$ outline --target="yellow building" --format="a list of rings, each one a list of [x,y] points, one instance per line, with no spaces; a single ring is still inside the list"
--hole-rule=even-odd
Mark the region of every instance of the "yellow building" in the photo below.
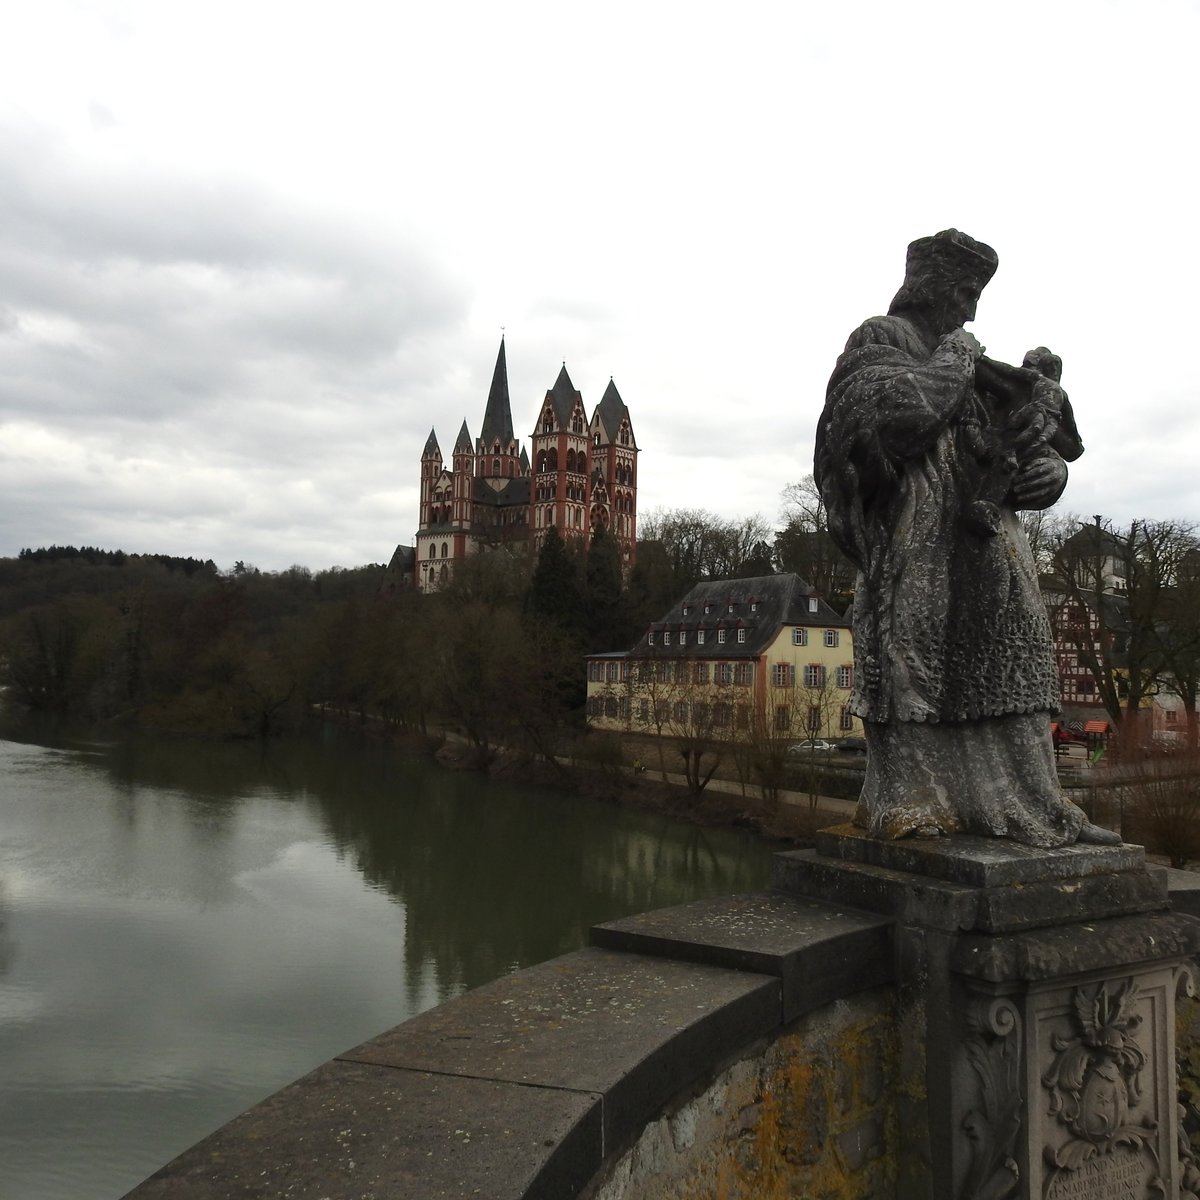
[[[589,724],[596,728],[681,737],[710,736],[716,740],[736,740],[748,734],[777,738],[840,737],[861,733],[861,724],[848,710],[854,674],[851,625],[795,574],[699,583],[660,620],[653,623],[631,651],[588,656],[587,713]]]

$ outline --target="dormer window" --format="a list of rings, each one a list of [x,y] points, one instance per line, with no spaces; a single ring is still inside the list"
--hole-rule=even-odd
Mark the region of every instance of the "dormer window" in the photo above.
[[[705,645],[705,631],[701,629],[697,631],[697,645]]]
[[[817,613],[819,602],[817,597],[809,597],[808,602],[808,611],[811,613]]]
[[[663,643],[665,647],[671,644],[671,632],[667,630],[663,632]]]
[[[746,630],[740,627],[737,631],[737,642],[740,644],[744,644],[746,640]]]
[[[687,640],[687,631],[682,629],[679,632],[679,643],[681,647],[686,646]]]
[[[651,646],[655,644],[655,635],[652,630],[648,632],[648,639],[647,644]]]
[[[733,614],[735,608],[735,604],[732,600],[727,603],[727,613]]]
[[[759,602],[755,599],[750,601],[750,611],[753,613],[758,611]]]
[[[704,606],[704,614],[710,614],[713,607],[711,603],[706,603]]]
[[[685,617],[688,616],[691,610],[691,606],[685,603],[682,607],[682,613]]]

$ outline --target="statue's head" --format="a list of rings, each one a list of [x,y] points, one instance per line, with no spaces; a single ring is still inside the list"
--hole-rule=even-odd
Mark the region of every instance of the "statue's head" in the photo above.
[[[998,266],[998,257],[992,248],[954,229],[949,229],[913,242],[908,246],[905,280],[888,310],[892,313],[903,312],[921,317],[940,336],[974,319],[976,302]]]
[[[1026,353],[1022,362],[1023,367],[1035,370],[1044,376],[1060,383],[1062,376],[1062,359],[1044,346],[1040,346]]]

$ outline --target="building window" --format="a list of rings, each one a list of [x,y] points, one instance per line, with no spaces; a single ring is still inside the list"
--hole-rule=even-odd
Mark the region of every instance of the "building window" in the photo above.
[[[606,678],[608,682],[618,682],[618,663],[614,661],[606,664]]]
[[[711,613],[712,609],[712,604],[707,602],[704,606],[704,613],[707,614]]]
[[[1174,724],[1177,719],[1177,710],[1167,709],[1164,712],[1164,718],[1166,723]]]
[[[688,604],[684,604],[682,607],[682,613],[685,617],[689,615],[692,607]]]
[[[727,603],[727,613],[733,614],[735,608],[735,603],[731,601]]]
[[[605,717],[614,718],[618,716],[618,706],[616,697],[610,695],[605,697],[604,707],[605,709]]]
[[[790,728],[790,711],[788,705],[781,705],[776,707],[775,714],[775,728],[777,732],[787,732]]]
[[[648,699],[640,699],[638,709],[638,722],[643,725],[648,725],[650,721],[650,707]]]
[[[722,662],[715,664],[714,671],[715,682],[719,685],[726,685],[731,683],[733,678],[733,663]]]
[[[705,662],[697,662],[694,666],[694,683],[702,685],[707,685],[709,681],[709,664]]]
[[[718,644],[725,644],[726,640],[726,629],[718,629]]]
[[[753,683],[753,676],[754,664],[751,662],[738,662],[735,666],[734,675],[735,683],[742,685],[747,686]]]
[[[852,667],[848,665],[842,665],[837,668],[837,687],[840,689],[849,689],[852,685]]]
[[[834,629],[827,629],[824,633],[824,643],[826,647],[835,648],[839,645],[839,631]]]
[[[673,707],[673,718],[677,723],[682,724],[686,723],[688,716],[688,706],[686,702],[682,701],[677,701]]]
[[[853,729],[853,716],[847,706],[842,706],[840,711],[839,722],[839,727],[841,731],[846,732]]]
[[[719,703],[713,706],[713,723],[716,728],[727,728],[731,723],[732,713],[732,709],[730,705],[726,703]]]
[[[663,645],[668,647],[671,643],[671,633],[668,629],[663,632]]]
[[[648,631],[648,645],[655,645],[655,635],[653,631]]]
[[[787,663],[775,663],[772,668],[772,685],[778,687],[793,687],[795,683],[795,668],[793,664]]]
[[[682,647],[687,645],[687,631],[681,629],[679,632],[679,645]]]
[[[749,728],[750,724],[750,706],[747,704],[740,704],[737,706],[736,719],[736,724],[738,729],[745,730]]]
[[[804,671],[804,686],[810,688],[822,688],[825,684],[825,666],[818,664],[810,664],[805,666]]]
[[[697,645],[705,645],[705,631],[701,629],[698,630],[696,635]]]
[[[809,706],[807,721],[807,729],[810,735],[817,735],[821,729],[821,710],[819,706],[815,705]]]
[[[818,610],[819,602],[816,597],[809,597],[808,602],[808,611],[815,614]]]
[[[793,628],[792,633],[792,644],[796,646],[805,646],[808,642],[808,632],[806,628]]]
[[[750,605],[750,610],[752,613],[757,612],[758,608],[758,600],[751,600]]]
[[[740,627],[737,631],[737,642],[740,644],[744,644],[746,640],[746,630]]]

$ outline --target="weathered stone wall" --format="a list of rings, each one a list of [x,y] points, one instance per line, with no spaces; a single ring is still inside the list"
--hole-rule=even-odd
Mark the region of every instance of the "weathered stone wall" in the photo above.
[[[722,1072],[706,1089],[649,1124],[631,1148],[613,1159],[582,1195],[587,1200],[773,1200],[806,1195],[831,1200],[874,1200],[894,1194],[898,1118],[896,1107],[901,1092],[896,1075],[899,1058],[894,989],[884,988],[830,1005],[801,1019],[762,1051]]]

